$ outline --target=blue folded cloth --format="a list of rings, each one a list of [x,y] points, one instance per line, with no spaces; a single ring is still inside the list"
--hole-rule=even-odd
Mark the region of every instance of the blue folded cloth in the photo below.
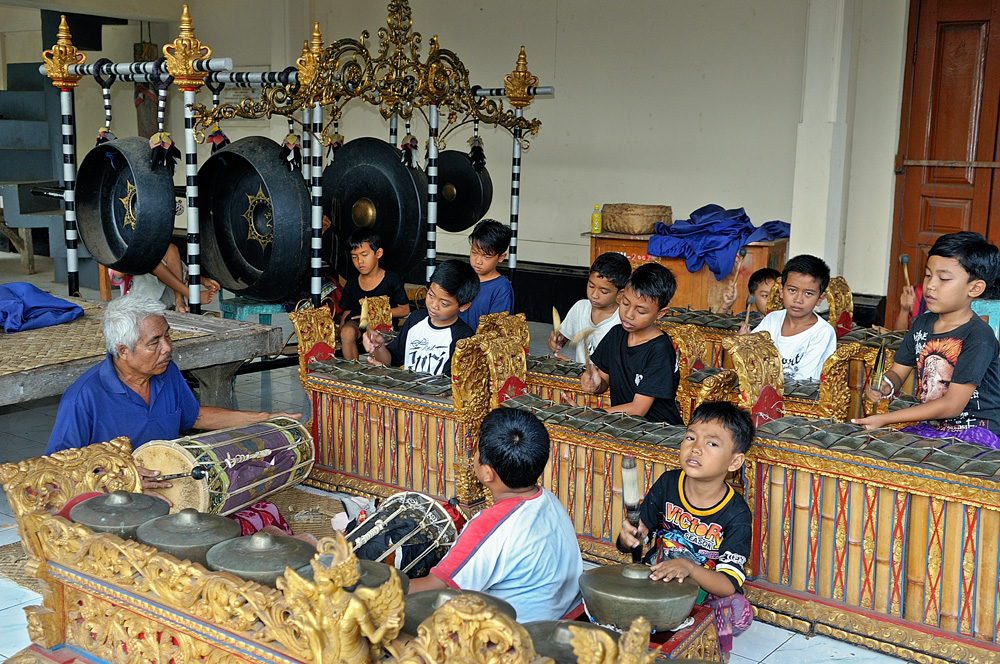
[[[790,233],[790,224],[782,221],[769,221],[755,228],[743,208],[727,210],[718,205],[709,204],[691,213],[691,219],[674,221],[672,225],[656,223],[655,234],[650,238],[647,251],[651,256],[670,257],[684,257],[689,272],[696,272],[706,263],[719,281],[732,272],[736,255],[740,248],[749,243],[787,237]]]
[[[4,332],[9,333],[46,327],[74,320],[84,315],[82,307],[47,293],[28,283],[22,282],[14,282],[0,285],[0,319]]]

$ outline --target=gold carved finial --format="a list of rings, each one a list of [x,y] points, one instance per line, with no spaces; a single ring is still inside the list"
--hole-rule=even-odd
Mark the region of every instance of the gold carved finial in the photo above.
[[[82,64],[86,62],[86,54],[77,50],[72,41],[65,15],[62,15],[60,24],[57,33],[57,42],[52,48],[43,52],[43,60],[47,76],[51,79],[54,86],[64,89],[75,88],[82,76],[69,73],[67,68],[71,65]]]
[[[525,48],[522,44],[514,71],[504,77],[505,83],[505,93],[507,97],[514,106],[520,108],[528,106],[531,102],[533,95],[529,94],[529,88],[536,86],[539,78],[531,75],[527,68]]]
[[[202,86],[207,72],[195,72],[193,64],[194,60],[207,58],[211,56],[212,52],[211,48],[201,43],[194,35],[194,28],[186,3],[182,11],[179,34],[172,44],[165,45],[162,50],[165,58],[167,71],[174,77],[174,82],[179,88],[199,90]]]
[[[314,27],[311,41],[305,41],[304,44],[301,57],[296,60],[296,66],[298,73],[298,80],[300,85],[303,88],[308,85],[315,75],[322,52],[323,48],[323,41],[318,22],[314,22]]]

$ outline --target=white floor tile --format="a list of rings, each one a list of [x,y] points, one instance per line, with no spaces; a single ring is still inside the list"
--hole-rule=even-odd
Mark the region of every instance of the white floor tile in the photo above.
[[[17,530],[16,525],[13,525],[13,517],[10,518],[10,524],[3,523],[5,522],[4,515],[0,514],[0,546],[2,546],[20,541],[20,537]]]
[[[807,637],[797,633],[764,660],[764,664],[801,664],[805,662],[817,664],[829,662],[848,662],[852,664],[903,664],[904,660],[822,636]]]
[[[793,632],[788,631],[755,620],[747,631],[740,635],[733,638],[733,648],[732,653],[739,655],[754,662],[759,662],[763,660],[793,636]]]
[[[729,664],[758,664],[757,660],[752,660],[735,654],[731,654],[730,657]]]
[[[35,592],[22,587],[4,577],[0,577],[0,611],[22,604],[29,603],[39,603],[41,600],[41,595]],[[0,620],[0,627],[1,629],[4,621]],[[4,643],[2,637],[0,637],[0,643]]]
[[[31,644],[27,631],[27,620],[23,608],[40,603],[40,595],[38,600],[30,601],[0,611],[0,659],[8,658]]]

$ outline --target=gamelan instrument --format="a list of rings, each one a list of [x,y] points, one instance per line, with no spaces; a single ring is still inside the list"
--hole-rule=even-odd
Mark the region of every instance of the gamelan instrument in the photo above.
[[[574,620],[552,620],[550,621],[540,621],[523,624],[530,636],[536,652],[539,656],[550,657],[555,660],[556,664],[577,664],[578,660],[571,644],[573,634],[568,627],[572,626],[578,631],[596,632],[605,634],[617,643],[621,635],[608,629],[595,624]]]
[[[201,513],[192,508],[185,508],[174,514],[166,514],[145,522],[138,527],[136,537],[138,542],[152,546],[181,560],[189,560],[207,566],[207,552],[215,545],[240,536],[242,527],[233,519],[216,515]]]
[[[172,512],[189,506],[201,512],[227,515],[249,506],[278,491],[298,484],[308,475],[313,466],[314,454],[312,437],[304,426],[291,418],[277,417],[272,420],[193,435],[170,441],[162,440],[150,441],[133,452],[137,465],[153,470],[160,470],[162,475],[171,478],[172,488],[154,490],[167,498],[173,505]]]
[[[277,578],[283,575],[287,566],[297,571],[308,565],[317,552],[315,546],[296,538],[272,534],[262,531],[246,537],[239,537],[222,542],[209,549],[206,555],[208,568],[232,573],[242,578],[263,584],[273,586]]]
[[[672,581],[667,583],[649,578],[650,569],[647,565],[626,564],[600,566],[586,571],[580,576],[580,586],[586,609],[595,622],[625,631],[636,617],[642,616],[648,619],[653,629],[659,632],[673,630],[684,622],[690,615],[700,591],[699,585],[688,576],[680,582]]]
[[[70,509],[70,519],[86,526],[95,532],[115,534],[124,539],[136,539],[136,532],[140,525],[151,519],[167,514],[169,506],[165,501],[157,497],[140,493],[130,493],[120,489],[109,494],[102,494],[82,501]]]
[[[379,506],[376,512],[347,533],[347,540],[354,545],[355,553],[359,558],[378,562],[389,561],[403,573],[412,578],[426,575],[433,566],[442,559],[457,538],[458,531],[452,518],[440,503],[429,496],[416,492],[404,491],[386,498]]]
[[[416,637],[419,625],[440,607],[449,601],[461,595],[472,595],[481,599],[489,606],[516,620],[516,609],[506,601],[483,592],[464,590],[449,587],[442,589],[418,592],[407,596],[406,601],[406,609],[402,633]]]

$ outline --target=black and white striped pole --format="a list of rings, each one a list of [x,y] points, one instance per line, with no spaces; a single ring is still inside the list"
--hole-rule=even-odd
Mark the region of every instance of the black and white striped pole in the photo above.
[[[438,146],[437,142],[439,127],[438,107],[437,103],[431,103],[429,110],[429,139],[427,168],[428,184],[427,231],[427,257],[426,280],[429,285],[436,264],[436,236],[437,214],[438,180]]]
[[[311,277],[310,284],[310,293],[313,306],[319,308],[321,300],[322,280],[322,219],[323,215],[322,202],[322,162],[323,152],[320,140],[322,133],[323,111],[321,103],[316,101],[313,107],[311,121],[312,131],[314,135],[314,147],[310,156],[312,166],[311,175],[311,192],[312,204],[310,256]]]

